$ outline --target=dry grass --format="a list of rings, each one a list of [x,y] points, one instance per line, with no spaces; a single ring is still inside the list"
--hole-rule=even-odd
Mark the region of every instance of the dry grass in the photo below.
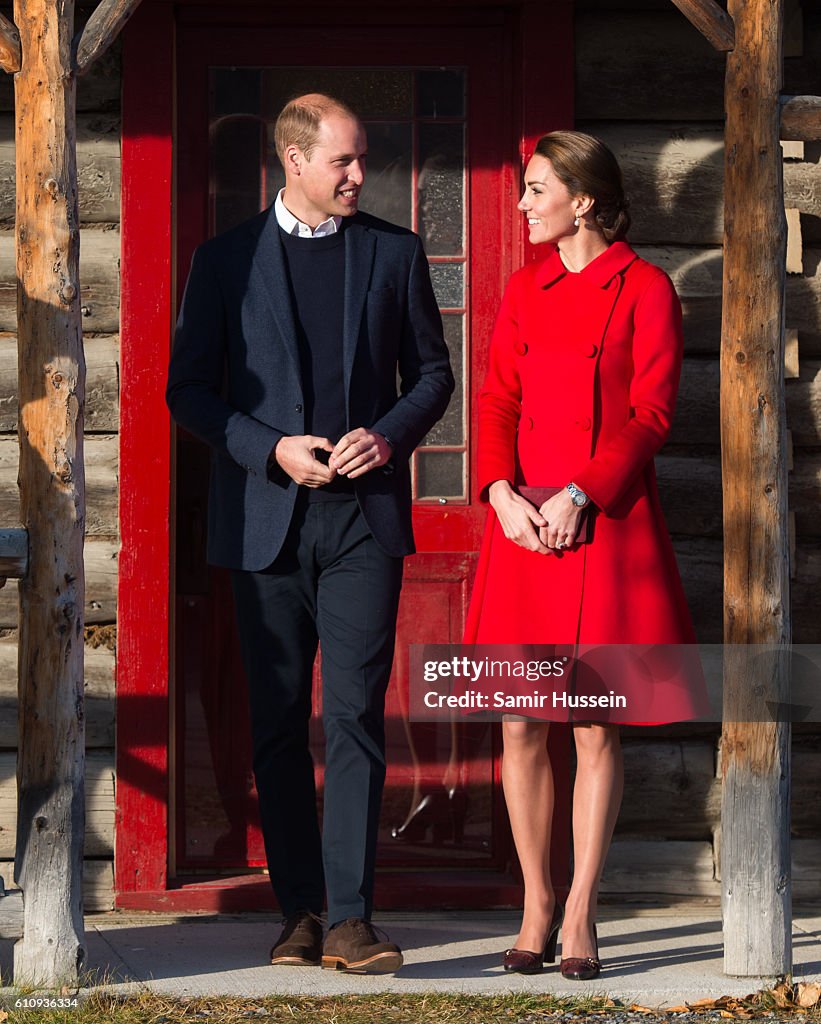
[[[710,1007],[705,999],[699,1007],[680,1007],[678,1013],[654,1011],[636,1006],[628,1007],[600,995],[581,998],[559,998],[547,994],[474,997],[437,994],[400,996],[393,994],[314,998],[274,997],[247,1000],[234,998],[173,999],[147,994],[130,997],[116,997],[97,988],[82,998],[77,1009],[26,1010],[9,1007],[6,1018],[0,1008],[0,1024],[30,1024],[34,1020],[46,1020],[51,1024],[189,1024],[206,1021],[234,1024],[256,1021],[278,1024],[549,1024],[566,1024],[587,1017],[600,1017],[621,1024],[641,1022],[716,1022],[726,1018],[800,1022],[821,1022],[821,1009],[778,1006],[783,1001],[761,992],[752,1001],[733,1001],[733,1012],[719,999]]]

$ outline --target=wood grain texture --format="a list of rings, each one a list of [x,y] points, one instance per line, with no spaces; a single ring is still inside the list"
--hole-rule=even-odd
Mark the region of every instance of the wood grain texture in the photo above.
[[[24,892],[24,936],[14,949],[14,983],[50,987],[78,984],[85,957],[81,884],[84,835],[83,622],[84,585],[83,544],[85,509],[82,447],[85,376],[80,305],[74,78],[70,73],[73,0],[16,0],[14,7],[24,60],[15,81],[17,215],[16,221],[18,300],[19,397],[21,432],[20,468],[21,520],[29,535],[29,573],[17,585],[20,604],[18,815],[15,876]]]
[[[638,254],[661,267],[670,275],[682,301],[684,316],[685,349],[687,353],[718,353],[720,342],[723,260],[721,249],[636,245]],[[821,357],[821,248],[810,247],[804,249],[804,276],[788,276],[786,286],[786,316],[788,325],[798,330],[801,340],[802,357]]]
[[[21,66],[21,46],[19,33],[16,27],[4,14],[0,13],[0,69],[10,74],[18,72]]]
[[[591,122],[584,129],[600,138],[615,154],[622,170],[632,221],[629,237],[632,245],[681,245],[694,246],[721,245],[723,241],[723,179],[724,137],[722,124],[705,122],[679,122],[659,124],[627,122]],[[821,178],[817,161],[810,159],[785,162],[784,171],[785,204],[809,217],[821,217]]]
[[[731,51],[735,44],[735,34],[733,22],[726,12],[713,0],[672,0],[675,5],[716,50],[723,52]]]
[[[117,579],[117,562],[118,544],[111,541],[89,540],[84,549],[85,581],[85,598],[83,606],[83,619],[85,624],[108,623],[116,621]],[[10,580],[0,592],[0,628],[17,628],[19,623],[18,584],[16,580]]]
[[[84,442],[84,453],[86,476],[86,537],[99,537],[116,538],[118,526],[117,518],[118,506],[118,439],[116,435],[86,435]],[[19,521],[19,492],[17,482],[19,454],[19,445],[15,436],[0,436],[0,523],[14,523]]]
[[[86,434],[93,432],[113,432],[119,430],[119,339],[116,334],[84,338],[84,349],[86,361],[86,395],[84,423]],[[16,432],[18,423],[17,377],[17,344],[15,334],[0,334],[0,431]]]
[[[0,579],[14,578],[21,579],[27,574],[29,566],[29,541],[27,531],[22,528],[0,528]]]
[[[714,50],[698,32],[684,22],[680,13],[668,6],[667,10],[652,13],[639,11],[579,11],[576,18],[576,120],[646,120],[655,121],[722,120],[724,111],[723,90],[724,56]]]
[[[78,112],[119,113],[121,101],[121,48],[118,40],[101,58],[94,63],[89,73],[78,80],[76,101]],[[12,75],[0,75],[0,112],[14,112],[14,88]]]
[[[104,859],[84,859],[82,883],[84,908],[90,913],[104,912],[114,909],[113,874],[113,861],[109,858]],[[13,863],[0,861],[0,873],[6,880],[6,886],[12,890],[9,896],[0,906],[4,915],[0,920],[3,924],[2,934],[8,937],[22,936],[23,929],[22,899],[12,879]],[[16,909],[12,900],[18,904]]]
[[[80,232],[80,259],[79,302],[84,332],[113,333],[119,331],[119,282],[120,238],[118,230],[89,229]],[[14,234],[9,232],[0,232],[0,331],[17,331],[17,296]]]
[[[665,839],[710,839],[712,826],[719,820],[720,802],[720,786],[715,775],[715,744],[703,741],[660,742],[649,738],[644,741],[633,741],[623,745],[625,772],[625,794],[617,824],[616,836],[622,840],[635,837]]]
[[[81,224],[118,222],[120,215],[120,124],[118,116],[102,114],[91,115],[85,114],[77,119],[77,162],[79,215]],[[13,116],[3,114],[0,118],[0,228],[13,228],[15,215],[15,149]]]
[[[86,749],[113,748],[115,744],[114,726],[115,718],[115,704],[114,681],[115,659],[114,653],[105,649],[86,646],[84,654],[84,686],[86,721]],[[18,650],[16,640],[0,640],[0,749],[17,749],[17,696]]]
[[[113,849],[114,814],[114,758],[113,749],[90,752],[86,758],[85,786],[86,798],[86,833],[85,856],[111,856]],[[17,817],[16,752],[0,752],[0,859],[7,859],[14,856]]]
[[[785,974],[791,970],[790,824],[789,819],[790,723],[744,722],[744,709],[751,687],[764,701],[789,702],[790,589],[784,382],[784,313],[786,230],[783,196],[779,105],[782,59],[783,0],[730,0],[729,12],[736,26],[736,46],[727,58],[725,93],[725,232],[721,368],[721,422],[724,511],[724,697],[721,877],[726,973],[741,976]],[[755,658],[756,645],[773,645],[772,658]]]
[[[787,140],[818,141],[821,137],[821,96],[792,96],[781,98],[781,138]]]
[[[600,889],[601,893],[649,896],[653,894],[688,897],[699,896],[718,897],[720,890],[715,875],[712,843],[708,841],[662,840],[616,840],[611,844],[603,874]]]
[[[76,41],[76,68],[80,75],[86,74],[92,65],[111,45],[127,21],[138,7],[141,0],[101,0],[84,27],[78,34]]]

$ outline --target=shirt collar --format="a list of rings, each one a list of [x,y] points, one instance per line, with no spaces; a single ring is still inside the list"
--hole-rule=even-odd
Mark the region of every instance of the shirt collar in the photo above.
[[[333,216],[320,223],[314,231],[306,224],[298,220],[286,207],[282,198],[285,189],[283,187],[277,195],[274,206],[275,213],[278,224],[287,234],[302,237],[310,237],[317,238],[336,233],[339,229],[342,220],[342,216]]]
[[[579,276],[595,286],[605,288],[613,278],[636,259],[636,254],[625,241],[617,241],[610,244],[607,249],[593,260],[579,272]],[[542,287],[547,287],[563,276],[570,273],[562,262],[558,247],[553,246],[549,255],[539,265],[536,275],[536,283]]]

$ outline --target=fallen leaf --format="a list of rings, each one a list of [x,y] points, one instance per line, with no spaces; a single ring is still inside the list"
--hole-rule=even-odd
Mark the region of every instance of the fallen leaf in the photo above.
[[[684,1013],[689,1012],[690,1008],[685,1004],[674,1006],[667,1008],[666,1012],[673,1013]]]
[[[797,1005],[803,1008],[808,1009],[818,1006],[821,1001],[821,984],[815,983],[799,982],[795,987],[794,999]]]

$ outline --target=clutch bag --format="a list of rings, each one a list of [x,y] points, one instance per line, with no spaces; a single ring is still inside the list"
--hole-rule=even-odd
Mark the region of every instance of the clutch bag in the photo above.
[[[519,485],[515,488],[519,494],[534,505],[538,509],[550,498],[564,490],[564,486],[539,486]],[[592,539],[594,518],[591,505],[584,507],[578,531],[574,544],[590,543]]]

